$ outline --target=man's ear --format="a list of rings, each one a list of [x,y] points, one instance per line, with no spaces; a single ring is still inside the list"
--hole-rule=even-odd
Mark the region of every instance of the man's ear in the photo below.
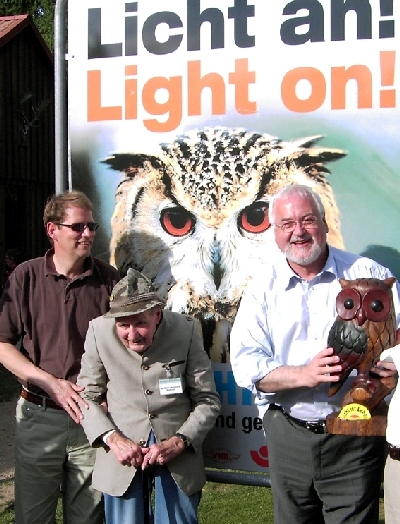
[[[48,222],[46,225],[46,232],[49,238],[54,239],[54,233],[57,228],[58,230],[58,226],[52,222]]]

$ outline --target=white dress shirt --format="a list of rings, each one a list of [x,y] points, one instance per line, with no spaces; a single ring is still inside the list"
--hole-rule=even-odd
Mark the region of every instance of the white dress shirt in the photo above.
[[[315,355],[325,348],[329,331],[336,317],[336,297],[341,289],[338,277],[350,280],[361,278],[373,278],[382,279],[393,276],[390,271],[372,260],[329,247],[329,255],[323,270],[309,282],[295,274],[283,256],[268,266],[262,275],[256,277],[248,286],[243,296],[230,336],[231,362],[235,380],[239,386],[250,389],[256,396],[256,403],[259,407],[261,417],[269,404],[274,403],[282,406],[286,412],[297,418],[310,421],[322,420],[333,411],[339,411],[343,397],[352,382],[348,379],[343,387],[332,397],[328,398],[327,393],[330,383],[321,384],[313,388],[306,387],[286,390],[273,393],[261,393],[256,390],[255,383],[276,368],[283,365],[300,366],[309,363]],[[392,288],[398,326],[400,322],[400,307],[398,282]]]
[[[390,401],[387,419],[386,441],[396,447],[400,447],[400,389],[398,386],[394,391]],[[398,345],[393,348],[384,351],[381,355],[381,360],[394,362],[399,373],[400,371],[400,345]]]

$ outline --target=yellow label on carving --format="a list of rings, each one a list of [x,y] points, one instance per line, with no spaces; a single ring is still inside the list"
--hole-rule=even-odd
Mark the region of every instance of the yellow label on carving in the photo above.
[[[365,406],[356,403],[352,403],[343,407],[338,416],[339,419],[354,420],[359,419],[367,420],[371,418],[371,415],[369,411]]]

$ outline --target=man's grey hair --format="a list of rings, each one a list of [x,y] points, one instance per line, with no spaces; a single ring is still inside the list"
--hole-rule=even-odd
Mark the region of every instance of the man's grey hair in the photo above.
[[[275,224],[274,217],[274,211],[275,205],[278,200],[283,197],[288,197],[292,195],[297,195],[303,197],[312,199],[314,202],[322,219],[324,219],[325,215],[325,210],[320,196],[309,187],[305,185],[294,184],[292,185],[288,185],[279,190],[272,198],[269,204],[269,220],[271,224]]]

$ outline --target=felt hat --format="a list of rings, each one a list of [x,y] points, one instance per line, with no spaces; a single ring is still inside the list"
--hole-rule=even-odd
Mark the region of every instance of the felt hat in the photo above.
[[[138,314],[150,309],[156,305],[165,306],[165,302],[156,292],[150,280],[143,274],[131,268],[129,268],[126,276],[119,281],[113,289],[110,299],[110,310],[102,316],[109,318],[114,318],[128,316]]]

